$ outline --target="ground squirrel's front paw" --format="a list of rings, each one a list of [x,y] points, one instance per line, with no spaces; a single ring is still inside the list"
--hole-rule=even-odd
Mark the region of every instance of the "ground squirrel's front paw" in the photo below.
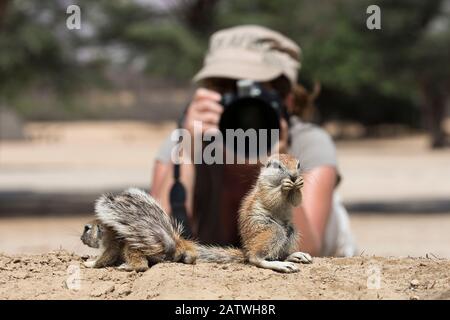
[[[86,261],[82,264],[86,267],[89,268],[94,268],[96,263],[96,260],[88,260],[90,261]]]
[[[312,258],[308,253],[300,252],[295,252],[288,256],[289,257],[285,260],[287,261],[299,263],[308,264],[312,263]]]
[[[294,184],[296,188],[300,189],[303,188],[304,182],[303,177],[299,177],[299,179],[298,177]]]
[[[295,186],[294,182],[293,182],[289,179],[283,179],[281,185],[281,190],[285,192],[287,192],[293,189]]]

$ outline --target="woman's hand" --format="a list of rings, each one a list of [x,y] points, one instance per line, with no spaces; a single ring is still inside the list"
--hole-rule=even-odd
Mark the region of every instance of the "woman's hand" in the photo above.
[[[221,95],[214,91],[203,88],[198,88],[195,92],[194,96],[187,110],[183,125],[190,133],[193,138],[194,134],[194,126],[199,124],[195,124],[200,121],[202,130],[199,132],[203,133],[207,130],[211,129],[215,131],[218,130],[218,126],[223,109],[223,108],[219,103],[221,99]]]

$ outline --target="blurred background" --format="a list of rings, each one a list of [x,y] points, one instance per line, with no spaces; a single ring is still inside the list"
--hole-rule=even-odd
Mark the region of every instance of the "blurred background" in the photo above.
[[[311,91],[315,83],[320,83],[322,89],[309,120],[323,126],[337,141],[339,164],[344,178],[339,190],[350,213],[352,226],[362,254],[369,255],[423,256],[427,254],[450,259],[450,98],[450,0],[369,1],[359,0],[314,1],[310,0],[119,0],[115,1],[59,0],[24,1],[0,0],[0,253],[38,253],[61,248],[81,253],[88,252],[79,239],[84,223],[93,216],[93,202],[101,193],[133,186],[149,189],[154,155],[163,139],[175,128],[175,121],[190,99],[193,89],[190,78],[200,68],[210,34],[219,29],[240,24],[259,24],[278,30],[296,41],[303,49],[302,67],[299,81]],[[381,30],[368,30],[366,7],[376,3],[381,9]],[[68,5],[79,5],[81,28],[70,30],[66,25]]]

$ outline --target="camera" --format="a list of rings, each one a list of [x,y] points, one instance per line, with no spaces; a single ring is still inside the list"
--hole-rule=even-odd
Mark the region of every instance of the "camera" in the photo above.
[[[230,146],[233,141],[229,141],[230,137],[227,137],[227,129],[232,129],[234,130],[241,129],[246,132],[249,129],[255,129],[257,136],[257,146],[256,150],[259,155],[259,148],[265,143],[260,141],[263,137],[259,135],[260,129],[267,129],[266,150],[269,152],[277,142],[271,135],[271,130],[280,130],[280,118],[283,117],[287,119],[287,113],[279,94],[274,90],[263,87],[260,83],[250,80],[245,79],[237,81],[237,90],[234,92],[228,92],[223,94],[220,104],[223,106],[224,110],[220,119],[219,128],[222,134],[226,146]],[[248,158],[253,156],[249,142],[246,138],[245,147],[245,157]],[[239,150],[235,141],[233,142],[234,152],[242,155],[243,150]]]

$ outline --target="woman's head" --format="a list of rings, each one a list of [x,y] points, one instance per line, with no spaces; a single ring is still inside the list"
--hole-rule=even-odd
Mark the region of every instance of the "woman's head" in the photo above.
[[[245,79],[254,80],[267,87],[276,91],[284,102],[288,113],[305,119],[311,108],[315,95],[311,95],[305,88],[297,84],[297,75],[300,68],[300,57],[301,49],[291,40],[280,33],[261,26],[243,25],[218,31],[211,36],[208,51],[205,57],[202,69],[194,76],[194,80],[201,86],[222,93],[236,91],[236,80]]]

